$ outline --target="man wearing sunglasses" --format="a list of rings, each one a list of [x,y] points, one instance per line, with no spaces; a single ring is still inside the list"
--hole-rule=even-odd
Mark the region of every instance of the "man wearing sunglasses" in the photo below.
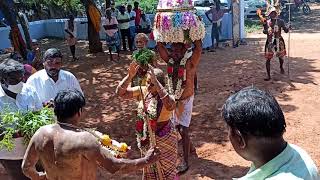
[[[75,76],[71,73],[67,71],[60,69],[62,68],[63,60],[62,53],[57,48],[51,48],[46,51],[44,55],[43,60],[44,69],[39,71],[34,74],[28,79],[27,84],[28,84],[35,88],[39,95],[41,102],[45,104],[52,102],[53,98],[57,95],[59,91],[64,90],[71,89],[75,89],[82,92],[81,88],[78,81]]]

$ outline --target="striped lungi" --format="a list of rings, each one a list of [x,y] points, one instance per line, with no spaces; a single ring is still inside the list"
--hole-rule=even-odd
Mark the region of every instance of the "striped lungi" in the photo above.
[[[178,149],[178,142],[177,133],[172,127],[169,133],[162,137],[160,137],[156,135],[156,146],[160,148],[161,153],[159,163],[161,165],[162,173],[162,177],[166,180],[174,180],[176,177],[177,173],[176,168],[176,164],[178,156],[177,147]],[[157,173],[157,168],[154,164],[145,168],[144,169],[144,175],[143,179],[148,180],[155,180],[159,179],[159,175]]]

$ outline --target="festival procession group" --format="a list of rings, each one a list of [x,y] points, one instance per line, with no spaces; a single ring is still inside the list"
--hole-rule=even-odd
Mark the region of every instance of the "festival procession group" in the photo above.
[[[79,125],[86,102],[85,96],[76,77],[71,72],[61,69],[65,59],[58,48],[47,49],[41,59],[30,68],[11,58],[5,59],[0,65],[1,86],[0,91],[1,126],[6,118],[2,115],[4,111],[15,112],[40,111],[43,107],[53,109],[55,119],[54,123],[40,127],[26,145],[22,132],[12,132],[12,139],[14,146],[11,150],[0,145],[0,162],[11,180],[35,179],[64,180],[93,180],[97,178],[97,168],[99,167],[111,173],[121,172],[117,179],[124,173],[142,170],[142,179],[176,180],[186,173],[192,165],[188,158],[193,148],[190,141],[189,132],[195,95],[195,78],[202,52],[202,40],[205,34],[205,28],[201,18],[197,15],[191,0],[160,0],[159,2],[152,32],[148,30],[148,23],[134,38],[130,37],[131,32],[138,29],[130,29],[130,21],[136,22],[122,7],[118,13],[114,6],[106,10],[106,21],[102,23],[106,33],[107,44],[111,57],[114,50],[119,53],[119,26],[121,38],[127,38],[130,50],[136,48],[131,57],[132,61],[128,68],[127,72],[114,91],[119,98],[137,100],[135,118],[136,145],[140,151],[141,157],[137,159],[129,159],[128,154],[132,149],[125,143],[116,141],[106,134]],[[276,99],[268,92],[252,86],[243,89],[227,98],[222,110],[222,116],[226,123],[230,141],[238,155],[252,163],[250,170],[242,177],[235,179],[246,180],[258,180],[262,179],[287,180],[303,179],[308,180],[319,180],[320,176],[315,163],[305,150],[286,141],[283,136],[286,129],[285,117]],[[280,30],[287,32],[291,29],[284,21],[278,18],[280,9],[276,4],[270,3],[265,17],[258,11],[267,39],[265,49],[267,76],[266,80],[270,80],[270,62],[274,55],[279,56],[281,72],[284,74],[283,59],[286,54],[284,42]],[[75,56],[76,34],[73,16],[69,18],[65,27],[67,41],[74,60],[79,59]],[[166,71],[161,70],[156,53],[148,48],[149,32],[157,44],[157,54],[166,64]],[[139,3],[135,1],[133,11],[135,15],[141,17],[142,12],[139,8]],[[8,138],[2,132],[7,128],[0,126],[0,142]],[[182,143],[183,153],[179,162],[178,141]],[[212,8],[208,14],[217,15],[221,9]],[[187,179],[194,179],[188,175]],[[127,45],[123,45],[124,51]]]

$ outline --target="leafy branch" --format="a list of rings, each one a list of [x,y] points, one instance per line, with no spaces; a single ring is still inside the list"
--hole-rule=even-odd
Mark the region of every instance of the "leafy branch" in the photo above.
[[[154,52],[146,48],[144,48],[136,52],[132,55],[133,59],[139,64],[144,66],[147,65],[152,62],[153,59],[155,55]]]
[[[17,112],[9,112],[7,109],[0,113],[0,117],[1,121],[0,122],[1,132],[0,137],[2,134],[3,138],[0,142],[0,149],[8,149],[6,150],[11,151],[15,148],[13,136],[18,133],[22,135],[24,139],[24,143],[27,145],[34,134],[40,127],[50,124],[54,123],[54,114],[53,109],[45,107],[39,111],[34,112],[30,111],[23,113],[19,111]]]

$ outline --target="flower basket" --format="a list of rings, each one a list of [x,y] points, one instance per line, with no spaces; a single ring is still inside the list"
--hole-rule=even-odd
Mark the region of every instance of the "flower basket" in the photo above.
[[[157,11],[154,21],[154,29],[153,33],[155,41],[159,42],[174,43],[188,43],[203,39],[205,35],[205,28],[204,24],[201,20],[201,18],[196,15],[196,10],[192,4],[192,0],[160,0],[158,4]]]

